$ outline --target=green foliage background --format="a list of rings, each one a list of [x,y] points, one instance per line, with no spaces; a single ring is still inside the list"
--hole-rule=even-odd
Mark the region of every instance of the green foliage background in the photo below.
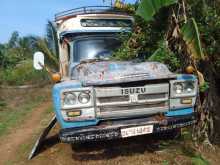
[[[169,20],[171,15],[172,17],[172,12],[171,8],[173,7],[174,9],[179,6],[175,4],[168,7],[164,7],[161,9],[154,15],[153,19],[143,19],[136,15],[135,16],[135,23],[134,28],[132,33],[122,39],[124,41],[122,47],[118,51],[114,53],[114,58],[121,60],[131,60],[137,58],[141,59],[143,61],[149,60],[152,61],[158,61],[167,64],[172,71],[178,71],[182,65],[181,60],[181,52],[172,52],[167,45],[166,40],[166,33],[169,27]],[[220,77],[218,70],[220,70],[220,29],[220,3],[216,0],[208,1],[210,0],[185,0],[187,15],[188,18],[194,18],[198,25],[198,31],[200,32],[200,36],[203,49],[205,55],[214,66],[215,70],[215,74]],[[131,6],[137,10],[137,5]],[[183,1],[179,1],[180,4]],[[173,1],[169,1],[172,3]],[[184,20],[184,18],[181,19]]]
[[[170,12],[171,12],[169,7],[165,7],[160,9],[158,13],[154,17],[154,19],[149,19],[149,16],[146,21],[142,18],[134,13],[133,13],[135,20],[135,24],[132,32],[127,35],[123,35],[121,39],[123,42],[122,47],[117,50],[113,55],[115,59],[120,60],[129,60],[138,59],[142,61],[157,61],[162,63],[167,64],[171,71],[177,71],[180,67],[180,61],[179,56],[169,50],[167,43],[165,39],[165,35],[168,27]],[[137,10],[137,5],[133,5],[134,10]]]
[[[39,37],[35,36],[30,36],[20,37],[17,31],[13,32],[8,42],[4,44],[0,44],[0,85],[21,85],[34,84],[48,81],[48,74],[44,71],[35,71],[32,64],[33,54],[37,51],[41,51],[45,54],[46,62],[53,70],[57,70],[58,66],[58,44],[57,39],[55,36],[56,32],[52,22],[48,21],[46,32],[46,37],[44,38]]]

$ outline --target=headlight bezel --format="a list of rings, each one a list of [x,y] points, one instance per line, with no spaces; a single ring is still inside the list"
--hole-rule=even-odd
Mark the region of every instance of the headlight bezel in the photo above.
[[[68,109],[81,108],[85,108],[93,106],[93,89],[91,88],[79,88],[77,89],[66,89],[61,91],[61,109],[65,110]],[[64,101],[65,95],[70,94],[68,93],[75,94],[76,96],[76,104],[72,105],[66,105]],[[86,93],[90,96],[90,100],[86,103],[85,104],[81,103],[80,103],[79,99],[79,95],[82,93]]]
[[[174,80],[170,81],[170,94],[171,98],[184,97],[192,97],[197,95],[198,89],[198,83],[197,79],[193,80]],[[175,85],[177,84],[182,84],[183,88],[183,89],[181,93],[179,93],[175,91]],[[191,91],[187,91],[187,83],[191,83],[192,86],[193,84],[193,89]]]

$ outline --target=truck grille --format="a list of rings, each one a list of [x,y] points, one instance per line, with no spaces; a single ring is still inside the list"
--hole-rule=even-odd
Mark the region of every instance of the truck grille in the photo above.
[[[96,100],[96,113],[97,117],[101,119],[114,118],[127,117],[136,116],[140,116],[149,114],[153,114],[163,112],[167,112],[169,109],[169,84],[167,83],[165,84],[158,84],[148,85],[140,87],[133,87],[127,88],[115,87],[95,88]]]

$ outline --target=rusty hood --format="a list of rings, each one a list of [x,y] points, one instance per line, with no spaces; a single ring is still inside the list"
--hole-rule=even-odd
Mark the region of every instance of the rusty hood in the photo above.
[[[114,84],[130,82],[141,81],[146,80],[167,79],[175,78],[177,74],[170,72],[166,65],[156,62],[144,62],[140,63],[124,61],[90,61],[88,62],[83,62],[74,67],[72,71],[72,78],[81,81],[83,86],[101,85]]]

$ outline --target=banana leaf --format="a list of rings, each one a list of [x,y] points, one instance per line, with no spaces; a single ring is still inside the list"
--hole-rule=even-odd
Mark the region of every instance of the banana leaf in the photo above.
[[[44,54],[48,60],[49,63],[53,65],[56,69],[59,67],[59,61],[56,56],[53,52],[54,51],[51,51],[48,47],[46,40],[42,39],[38,39],[36,43],[37,47],[40,51],[44,53]]]
[[[186,24],[185,23],[181,29],[181,33],[183,37],[183,40],[186,42],[187,48],[193,58],[197,60],[200,60],[205,58],[204,55],[201,45],[200,36],[198,29],[197,23],[196,22],[194,18],[193,18],[189,20],[188,21]]]
[[[58,57],[59,59],[59,47],[58,43],[60,42],[58,42],[57,31],[55,25],[54,26],[53,22],[49,21],[48,22],[46,26],[46,37],[48,44],[49,47],[53,52],[57,59]]]
[[[153,16],[163,7],[165,7],[178,2],[176,1],[178,0],[142,0],[140,3],[136,12],[136,15],[138,15],[142,17],[145,21],[149,21],[153,20]]]

